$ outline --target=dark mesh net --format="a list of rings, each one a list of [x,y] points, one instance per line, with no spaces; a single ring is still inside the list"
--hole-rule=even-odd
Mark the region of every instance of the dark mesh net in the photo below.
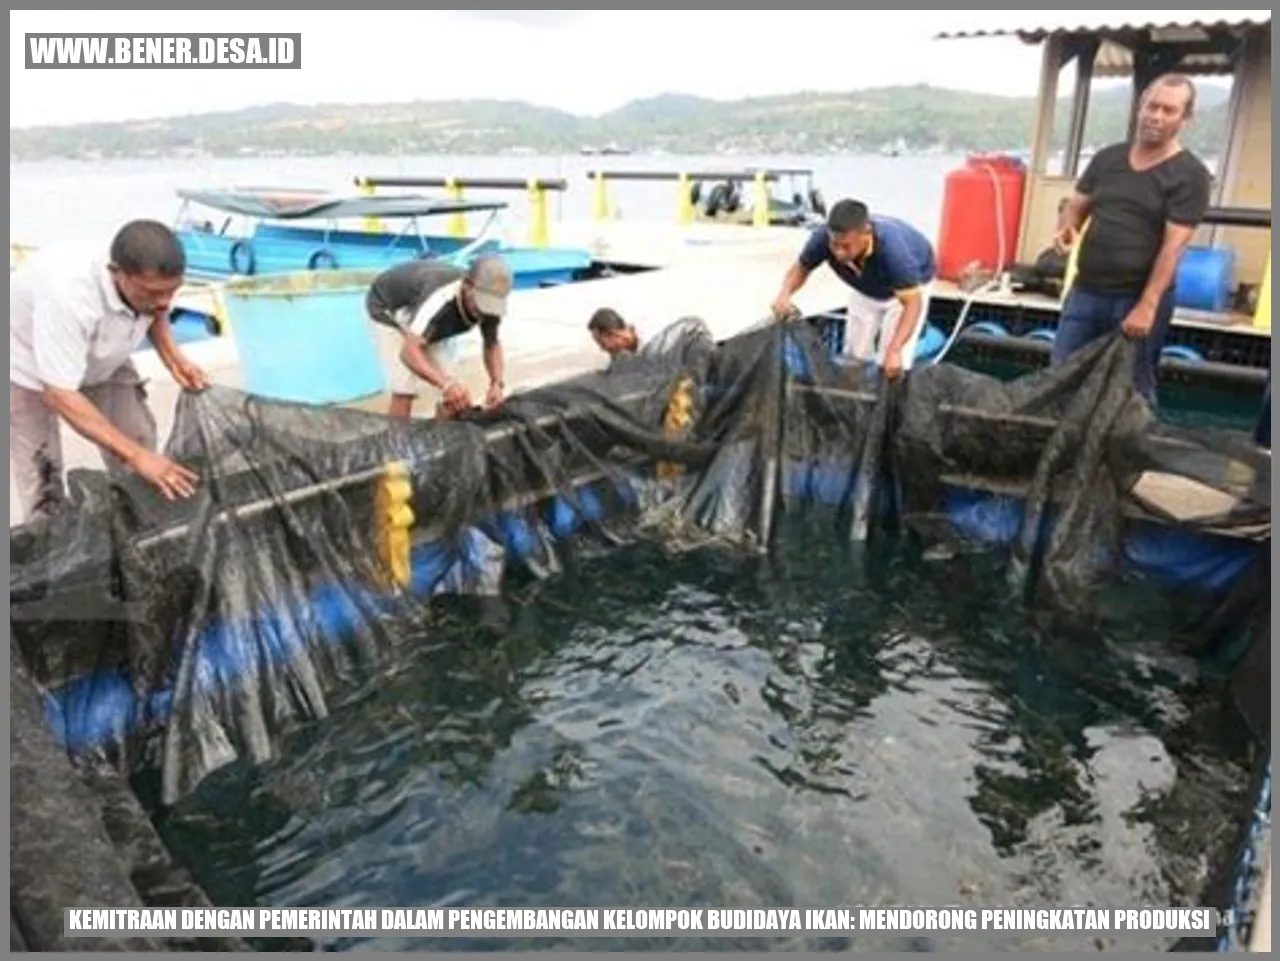
[[[1164,564],[1183,602],[1195,595],[1201,643],[1223,649],[1269,615],[1269,582],[1245,570],[1269,552],[1269,457],[1243,436],[1181,430],[1158,424],[1132,387],[1133,345],[1119,337],[1096,343],[1063,367],[1008,382],[946,365],[924,367],[888,386],[870,369],[835,365],[809,325],[766,325],[715,345],[700,322],[689,318],[603,371],[515,396],[500,410],[448,422],[399,422],[368,413],[276,403],[218,387],[182,398],[167,453],[202,474],[199,495],[171,505],[139,480],[112,485],[98,472],[76,473],[66,511],[47,522],[11,531],[11,619],[27,662],[47,692],[47,719],[73,751],[108,751],[128,768],[144,760],[162,770],[162,801],[172,803],[212,770],[238,757],[266,760],[287,727],[326,715],[330,703],[397,645],[430,636],[431,597],[444,593],[496,597],[508,575],[546,577],[562,569],[566,552],[648,538],[677,549],[709,543],[766,554],[777,512],[824,502],[840,536],[860,541],[897,532],[917,538],[928,551],[1006,547],[1011,585],[1039,610],[1086,621],[1098,611],[1098,592],[1128,569],[1154,566],[1132,535],[1148,528],[1169,537],[1211,533],[1220,547],[1206,563],[1226,571],[1199,594],[1188,589],[1187,565]]]

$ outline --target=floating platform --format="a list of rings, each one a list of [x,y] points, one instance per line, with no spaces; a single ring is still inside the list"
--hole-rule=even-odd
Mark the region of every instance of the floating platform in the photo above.
[[[184,400],[185,430],[181,457],[219,478],[194,501],[167,505],[135,479],[122,490],[127,509],[107,497],[12,535],[11,615],[16,638],[42,695],[44,723],[72,753],[163,742],[162,803],[174,803],[210,772],[239,758],[267,761],[281,725],[324,716],[338,663],[371,663],[401,623],[421,624],[419,604],[439,593],[495,595],[508,564],[554,573],[561,545],[581,533],[622,533],[627,517],[666,518],[643,512],[655,492],[695,527],[754,551],[767,546],[777,505],[811,501],[846,506],[857,524],[874,527],[895,513],[883,452],[901,448],[896,423],[917,455],[927,452],[937,484],[917,459],[907,475],[915,506],[901,514],[944,522],[962,540],[1009,546],[1025,538],[1032,506],[1028,479],[1078,394],[1073,377],[1097,369],[1123,431],[1113,439],[1135,455],[1124,463],[1157,462],[1168,438],[1188,473],[1149,469],[1124,503],[1122,567],[1165,580],[1188,597],[1258,598],[1257,565],[1269,552],[1269,502],[1242,492],[1269,490],[1269,462],[1254,450],[1244,459],[1212,452],[1206,439],[1187,431],[1157,438],[1114,382],[1125,356],[1088,356],[1053,385],[1054,401],[943,366],[921,371],[920,391],[889,393],[862,369],[830,364],[815,331],[802,323],[741,332],[713,352],[711,339],[665,338],[667,363],[624,365],[606,375],[529,391],[501,410],[452,423],[407,425],[314,407],[282,405],[222,393]],[[1095,534],[1078,484],[1108,483],[1096,472],[1064,493],[1051,489],[1042,540],[1055,539],[1060,523]],[[1221,476],[1212,500],[1188,495],[1190,474]],[[1087,553],[1055,558],[1050,544],[1045,567],[1092,565]],[[675,418],[682,396],[708,420]],[[1089,446],[1066,432],[1063,446],[1086,458]],[[841,522],[837,536],[866,539]]]
[[[109,671],[63,674],[68,664],[93,665],[106,638],[99,629],[59,654],[46,632],[67,621],[102,622],[118,562],[180,582],[190,577],[193,539],[216,551],[221,525],[233,526],[243,556],[218,562],[244,571],[232,580],[265,576],[305,595],[274,598],[280,610],[242,610],[212,589],[224,619],[185,625],[201,665],[190,668],[200,684],[227,685],[246,674],[262,644],[282,663],[290,659],[298,610],[331,643],[345,643],[380,601],[356,602],[353,585],[334,584],[331,563],[298,548],[277,555],[280,531],[299,523],[321,538],[345,538],[339,527],[377,528],[376,496],[392,461],[404,462],[411,532],[406,532],[403,587],[424,598],[443,590],[468,594],[493,563],[548,563],[552,543],[635,510],[645,488],[661,482],[663,455],[639,453],[654,446],[671,379],[677,375],[705,395],[689,404],[712,411],[728,395],[741,425],[713,450],[681,454],[740,466],[677,470],[676,501],[690,499],[708,476],[736,488],[718,493],[736,506],[714,505],[708,524],[757,529],[754,537],[768,543],[774,470],[780,496],[846,507],[880,484],[883,465],[867,451],[891,444],[883,388],[862,387],[863,374],[835,366],[815,376],[818,341],[809,331],[807,357],[794,342],[806,328],[773,326],[734,337],[706,362],[676,358],[619,374],[532,392],[519,404],[458,424],[399,425],[357,415],[329,418],[314,406],[268,405],[259,413],[236,394],[188,404],[187,416],[218,426],[185,439],[217,479],[216,487],[187,503],[163,504],[134,482],[136,517],[126,547],[107,516],[111,502],[52,524],[38,525],[15,542],[12,602],[19,609],[28,656],[49,664],[37,677],[52,689],[46,701],[47,722],[71,751],[98,749],[142,722],[164,724],[171,708],[168,688],[139,703],[132,679]],[[1227,594],[1269,547],[1270,507],[1244,495],[1269,490],[1269,461],[1253,450],[1248,461],[1194,446],[1197,434],[1126,434],[1124,462],[1150,465],[1117,504],[1124,516],[1123,560],[1133,571],[1200,594]],[[918,459],[905,486],[918,488],[911,513],[938,514],[964,539],[1007,547],[1019,538],[1032,493],[1032,472],[1061,426],[1055,415],[1029,416],[985,388],[986,408],[936,400],[973,391],[939,368],[928,373],[940,392],[922,395],[900,423]],[[129,603],[163,605],[144,621],[172,634],[189,614],[172,608],[171,593],[134,582],[123,579],[141,593]],[[1059,513],[1081,490],[1055,484],[1047,490],[1048,517]],[[1221,477],[1216,488],[1151,465],[1165,461]],[[762,398],[781,388],[759,411],[739,396],[745,383]],[[262,542],[263,558],[244,557],[243,544]],[[780,351],[778,376],[770,373],[769,351]],[[637,441],[630,456],[617,453],[626,438]],[[289,572],[263,572],[263,565],[285,564]],[[997,437],[1003,449],[995,458],[986,450]],[[720,379],[695,380],[700,366]],[[45,563],[31,563],[41,550],[50,551]],[[1061,482],[1076,476],[1059,467]],[[769,439],[785,429],[788,441]]]
[[[620,222],[556,222],[550,226],[551,242],[561,247],[588,250],[592,258],[591,279],[559,285],[555,296],[519,297],[520,306],[542,321],[572,324],[598,306],[614,306],[643,330],[665,325],[681,315],[694,314],[706,318],[718,336],[731,336],[745,318],[765,317],[783,275],[805,239],[805,230],[791,227],[755,227],[695,222],[684,226]],[[963,313],[964,327],[950,358],[959,363],[1009,360],[1031,367],[1045,365],[1061,308],[1061,301],[1039,294],[993,291],[970,294],[950,282],[938,281],[926,323],[946,339]],[[1166,342],[1160,373],[1161,383],[1190,383],[1259,399],[1270,370],[1270,331],[1241,313],[1211,313],[1181,309],[1176,312]],[[807,314],[826,314],[840,322],[848,299],[846,288],[830,271],[820,267],[794,299]]]
[[[1060,300],[1039,294],[995,290],[969,293],[949,281],[936,283],[928,320],[949,335],[971,299],[963,330],[955,345],[963,355],[979,359],[1012,360],[1034,366],[1046,364],[1062,305]],[[1252,316],[1238,312],[1210,313],[1182,308],[1175,311],[1165,345],[1160,373],[1161,383],[1193,383],[1261,395],[1271,367],[1271,329],[1256,326]]]
[[[635,324],[643,337],[653,335],[682,316],[699,316],[718,340],[731,337],[766,317],[783,275],[803,242],[805,230],[788,227],[752,227],[699,223],[681,226],[656,223],[573,221],[550,224],[552,244],[589,250],[596,263],[619,268],[620,273],[578,283],[514,291],[503,332],[508,389],[515,392],[602,367],[607,361],[588,336],[585,323],[595,309],[608,305]],[[1270,335],[1239,321],[1223,325],[1183,313],[1176,317],[1169,344],[1201,344],[1203,360],[1171,358],[1162,365],[1163,376],[1197,377],[1215,387],[1260,394],[1269,368]],[[995,292],[978,296],[949,360],[962,361],[973,351],[981,361],[987,357],[1020,358],[1033,365],[1043,364],[1049,348],[1045,333],[1056,321],[1058,305],[1052,298]],[[234,331],[225,321],[221,282],[192,282],[179,293],[177,319],[191,335],[182,337],[187,354],[209,372],[214,383],[236,388],[247,387]],[[817,270],[795,298],[796,305],[808,316],[841,316],[848,300],[847,287],[827,269]],[[143,347],[134,361],[149,383],[161,438],[167,435],[178,390],[153,350]],[[928,321],[944,334],[949,333],[968,295],[952,285],[939,282]],[[459,358],[459,378],[475,394],[482,394],[487,382],[478,337],[463,338]],[[68,467],[98,466],[97,450],[69,429],[63,429],[64,454]],[[385,411],[390,397],[384,393],[365,393],[349,402],[363,409]],[[11,483],[11,518],[21,517]],[[989,321],[1000,324],[1006,333],[992,334]],[[286,341],[278,347],[287,358],[290,346]]]

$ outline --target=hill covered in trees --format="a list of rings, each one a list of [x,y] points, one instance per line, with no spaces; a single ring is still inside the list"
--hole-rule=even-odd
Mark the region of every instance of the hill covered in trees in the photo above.
[[[518,101],[473,100],[318,106],[275,104],[228,112],[149,120],[11,129],[11,159],[25,161],[49,158],[291,154],[492,154],[516,150],[538,153],[577,152],[581,147],[616,144],[635,152],[658,150],[682,155],[731,151],[764,154],[819,154],[875,151],[891,145],[908,150],[1007,150],[1028,148],[1035,112],[1035,98],[986,95],[919,85],[836,92],[805,92],[724,102],[675,93],[635,101],[599,117],[583,117]],[[1086,147],[1123,138],[1126,128],[1127,88],[1096,91],[1091,100]],[[1190,147],[1211,155],[1219,151],[1227,105],[1225,88],[1202,86],[1199,114],[1187,137]],[[1064,97],[1056,113],[1059,143],[1065,136],[1070,104]]]

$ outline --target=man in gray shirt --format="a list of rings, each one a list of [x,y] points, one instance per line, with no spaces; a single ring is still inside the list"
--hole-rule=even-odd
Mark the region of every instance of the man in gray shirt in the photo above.
[[[410,260],[384,271],[372,284],[366,299],[366,310],[379,331],[392,397],[390,411],[392,417],[410,418],[414,401],[421,396],[438,401],[436,416],[453,416],[473,405],[469,392],[446,371],[459,343],[458,337],[478,325],[484,343],[484,361],[490,380],[484,406],[493,407],[503,400],[503,353],[498,333],[512,286],[511,272],[502,257],[490,254],[477,257],[466,270],[434,260]]]

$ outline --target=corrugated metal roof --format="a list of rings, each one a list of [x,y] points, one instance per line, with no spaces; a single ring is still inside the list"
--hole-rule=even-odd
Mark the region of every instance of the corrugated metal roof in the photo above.
[[[1238,15],[1222,19],[1166,19],[1150,21],[1119,21],[1109,18],[1082,19],[1059,25],[1031,25],[984,29],[944,31],[935,35],[936,39],[1016,37],[1030,43],[1038,43],[1053,35],[1065,35],[1085,33],[1190,33],[1187,37],[1170,37],[1170,39],[1202,40],[1205,32],[1211,30],[1236,30],[1270,24],[1272,18],[1270,11],[1259,11],[1251,14]]]
[[[1079,19],[1052,26],[1027,24],[1000,28],[948,31],[937,34],[936,39],[959,39],[1015,37],[1027,43],[1040,43],[1052,36],[1099,35],[1103,41],[1099,47],[1093,70],[1094,77],[1124,77],[1133,74],[1132,52],[1120,41],[1143,33],[1156,42],[1195,43],[1207,40],[1210,30],[1237,32],[1271,24],[1270,11],[1250,13],[1232,11],[1232,16],[1217,20],[1186,18],[1180,20],[1164,19],[1156,21],[1123,20],[1100,17],[1091,20]],[[1184,55],[1178,69],[1189,74],[1220,74],[1232,70],[1230,59],[1221,53],[1197,52]]]

